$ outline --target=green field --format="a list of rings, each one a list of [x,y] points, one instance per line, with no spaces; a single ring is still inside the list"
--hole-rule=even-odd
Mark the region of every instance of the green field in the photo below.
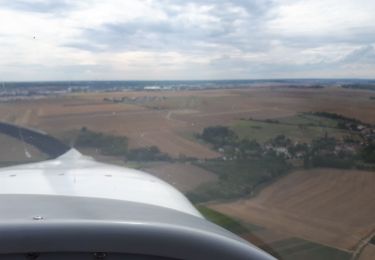
[[[187,194],[190,200],[197,203],[221,199],[225,200],[254,195],[257,189],[263,185],[272,181],[280,176],[286,174],[289,170],[289,166],[281,158],[260,158],[262,159],[237,161],[229,161],[213,160],[197,163],[197,166],[214,173],[218,175],[219,181],[213,183],[203,184],[193,191]]]
[[[260,227],[247,225],[246,226],[240,222],[228,216],[211,209],[206,207],[202,205],[198,205],[197,208],[204,217],[210,221],[236,234],[243,234],[248,232],[251,230],[255,230],[260,229]]]
[[[312,115],[301,114],[291,117],[282,118],[275,121],[268,121],[246,120],[238,121],[232,128],[240,138],[253,139],[257,140],[259,142],[264,142],[277,136],[278,135],[284,135],[296,141],[309,142],[314,139],[322,137],[327,133],[330,136],[340,138],[348,134],[348,132],[344,130],[336,128],[337,124],[337,121]]]
[[[337,120],[332,119],[319,116],[310,114],[299,114],[295,116],[282,118],[278,119],[279,122],[284,124],[301,125],[305,125],[316,126],[321,127],[336,128],[338,124]]]

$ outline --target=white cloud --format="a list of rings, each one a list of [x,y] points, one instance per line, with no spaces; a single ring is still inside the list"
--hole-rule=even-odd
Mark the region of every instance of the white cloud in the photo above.
[[[148,0],[137,1],[127,0],[114,0],[54,1],[42,0],[32,1],[16,0],[11,2],[0,0],[0,80],[16,80],[131,79],[183,79],[217,78],[318,77],[323,76],[374,77],[373,63],[370,62],[373,57],[373,46],[375,42],[375,17],[372,10],[375,10],[375,2],[368,0],[281,0],[277,1],[239,0],[217,0],[164,1]]]
[[[301,36],[316,37],[334,34],[342,34],[351,33],[351,30],[359,29],[374,28],[375,18],[371,10],[375,10],[375,2],[371,0],[359,0],[355,1],[349,0],[329,0],[319,1],[315,0],[295,1],[290,1],[286,0],[284,5],[280,5],[275,11],[277,18],[269,23],[269,28],[272,32],[286,34],[295,34]]]

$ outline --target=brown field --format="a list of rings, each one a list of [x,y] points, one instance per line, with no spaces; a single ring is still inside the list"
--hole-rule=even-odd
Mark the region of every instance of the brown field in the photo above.
[[[65,117],[85,115],[92,114],[100,114],[109,115],[113,114],[114,115],[118,113],[133,111],[142,111],[142,109],[136,106],[128,104],[123,104],[121,107],[115,104],[107,103],[93,103],[91,104],[79,103],[77,104],[73,104],[67,105],[63,104],[60,106],[54,106],[44,107],[38,110],[38,117],[48,118],[52,117],[53,118]]]
[[[298,171],[293,173],[266,188],[255,199],[244,199],[228,203],[211,204],[210,207],[221,212],[264,227],[271,230],[285,233],[308,240],[340,249],[350,251],[354,250],[360,241],[375,229],[375,192],[375,172],[349,170],[317,169],[318,170]]]
[[[371,244],[370,244],[366,246],[360,255],[358,259],[361,260],[373,260],[375,255],[375,245]]]
[[[258,238],[258,243],[260,243],[259,246],[269,245],[270,244],[279,241],[286,240],[292,238],[292,236],[286,233],[284,233],[272,230],[266,229],[262,228],[264,229],[253,231],[250,233],[242,237],[245,239],[251,241],[251,238],[255,236],[256,237]]]
[[[176,188],[182,192],[187,192],[192,190],[203,184],[217,181],[217,175],[211,172],[198,167],[189,163],[185,163],[157,162],[125,162],[122,157],[106,156],[101,154],[94,149],[89,148],[84,148],[79,151],[96,159],[94,160],[100,161],[106,163],[113,164],[125,167],[136,168],[151,174],[163,180]]]
[[[44,154],[34,147],[25,143],[20,142],[19,140],[0,133],[0,143],[2,147],[2,150],[0,154],[0,165],[6,166],[7,165],[11,165],[15,163],[24,163],[38,161],[47,159],[48,157]]]
[[[155,145],[165,152],[175,157],[182,155],[203,158],[212,158],[220,155],[216,152],[188,137],[208,126],[217,125],[231,125],[242,118],[268,119],[291,116],[301,112],[316,111],[325,111],[338,113],[368,122],[375,123],[375,118],[372,113],[375,109],[375,103],[369,99],[371,92],[337,88],[333,87],[322,89],[299,89],[283,87],[260,87],[249,89],[234,89],[191,91],[171,91],[149,92],[143,91],[108,93],[92,93],[76,94],[63,97],[38,100],[12,102],[0,104],[0,120],[17,124],[41,129],[59,137],[64,137],[67,132],[79,129],[84,126],[94,130],[129,136],[131,147]],[[153,97],[159,97],[156,101],[134,103],[130,104],[104,102],[103,98],[120,98],[122,97],[132,98]]]

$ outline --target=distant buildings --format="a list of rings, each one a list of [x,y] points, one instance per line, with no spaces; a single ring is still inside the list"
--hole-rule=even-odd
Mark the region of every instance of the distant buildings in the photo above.
[[[159,86],[146,86],[145,85],[144,90],[151,91],[158,91],[163,89]]]

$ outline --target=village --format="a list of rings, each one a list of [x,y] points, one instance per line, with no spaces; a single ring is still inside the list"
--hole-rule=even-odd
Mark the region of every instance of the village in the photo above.
[[[375,169],[375,151],[374,147],[375,141],[375,126],[334,114],[317,112],[316,114],[322,116],[332,117],[337,119],[337,127],[345,130],[347,134],[341,138],[332,137],[325,131],[321,137],[308,142],[297,141],[284,135],[279,135],[262,143],[256,140],[240,139],[235,132],[225,126],[207,127],[199,137],[212,145],[222,155],[221,159],[232,161],[260,158],[264,156],[276,156],[286,160],[295,166],[302,166],[306,168],[317,167],[348,168]],[[272,122],[269,127],[273,124],[280,124],[276,121],[265,120],[263,121]]]

